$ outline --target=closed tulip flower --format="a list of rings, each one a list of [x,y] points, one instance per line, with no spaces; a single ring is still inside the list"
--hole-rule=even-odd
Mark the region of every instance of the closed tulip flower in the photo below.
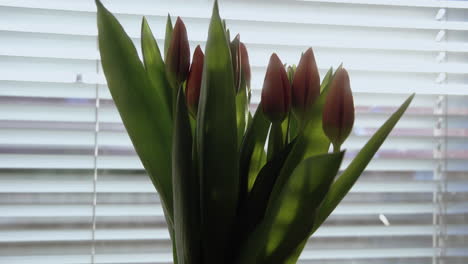
[[[292,108],[294,112],[300,120],[304,120],[308,111],[310,107],[318,97],[320,94],[320,78],[318,70],[312,48],[309,48],[302,56],[294,74],[292,86]]]
[[[281,122],[287,115],[290,109],[291,99],[291,90],[287,75],[282,62],[274,52],[270,58],[269,64],[265,76],[261,99],[262,103],[262,107],[265,114],[272,122]]]
[[[199,100],[201,85],[202,75],[203,71],[204,55],[199,45],[195,49],[193,56],[192,63],[188,77],[186,87],[186,95],[187,105],[190,112],[193,116],[196,116]]]
[[[182,20],[178,17],[173,30],[172,37],[168,51],[167,59],[166,64],[168,70],[173,77],[179,84],[185,81],[187,77],[189,71],[190,63],[190,50],[186,28]]]
[[[352,130],[354,122],[354,105],[353,98],[350,86],[350,82],[348,72],[343,68],[337,69],[337,71],[332,81],[325,103],[323,110],[323,130],[334,146],[334,152],[339,151],[340,147]]]

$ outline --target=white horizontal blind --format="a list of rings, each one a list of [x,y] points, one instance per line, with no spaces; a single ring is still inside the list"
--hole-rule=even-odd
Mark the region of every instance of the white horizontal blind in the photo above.
[[[379,126],[412,91],[418,93],[411,107],[349,195],[311,240],[301,257],[301,263],[468,263],[468,2],[457,1],[415,0],[319,0],[315,1],[222,1],[219,7],[233,34],[239,32],[249,51],[253,75],[253,104],[258,103],[266,64],[271,53],[276,51],[284,62],[297,63],[301,51],[313,46],[322,77],[328,68],[343,62],[350,72],[357,113],[355,128],[346,145],[348,152],[344,167]],[[159,199],[136,156],[111,99],[100,66],[97,49],[94,1],[32,0],[0,1],[0,263],[93,263],[138,263],[170,263],[172,255]],[[167,12],[181,16],[187,25],[192,51],[197,44],[205,45],[212,1],[187,1],[113,0],[104,3],[117,16],[139,48],[140,17],[146,15],[161,46]],[[97,174],[97,206],[93,207],[95,171]],[[93,208],[96,229],[93,233]]]

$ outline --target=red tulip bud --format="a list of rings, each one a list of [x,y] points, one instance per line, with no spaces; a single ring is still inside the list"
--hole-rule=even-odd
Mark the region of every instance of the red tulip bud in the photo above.
[[[320,94],[320,78],[318,70],[312,48],[309,48],[302,56],[298,65],[295,72],[292,85],[292,107],[295,114],[303,121],[310,107],[318,97]]]
[[[265,114],[272,122],[281,122],[285,118],[289,111],[291,102],[291,96],[290,94],[291,90],[287,75],[283,65],[281,61],[275,53],[273,53],[270,58],[269,64],[266,73],[262,93],[262,107]]]
[[[167,62],[166,60],[167,67],[169,71],[173,76],[178,83],[181,83],[186,80],[189,71],[190,63],[190,49],[188,40],[187,33],[185,26],[182,20],[178,17],[173,30],[172,37],[168,51]]]
[[[204,55],[199,45],[195,49],[193,56],[192,63],[188,77],[186,87],[186,95],[187,105],[192,115],[196,116],[199,100],[201,84],[203,68],[204,59]]]
[[[241,67],[242,75],[243,73],[243,78],[248,88],[249,89],[250,89],[251,73],[248,54],[247,49],[244,43],[240,42]]]
[[[346,70],[342,68],[337,70],[330,87],[328,93],[323,110],[323,130],[334,146],[335,151],[338,151],[341,145],[349,135],[352,129],[354,121],[354,107],[353,98],[350,86],[350,82],[348,74]]]
[[[233,68],[234,78],[234,84],[236,92],[239,92],[241,83],[241,63],[240,40],[240,36],[238,33],[236,36],[230,44],[231,56]]]

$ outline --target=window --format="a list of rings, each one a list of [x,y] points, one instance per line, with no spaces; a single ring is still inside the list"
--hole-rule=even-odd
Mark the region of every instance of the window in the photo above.
[[[406,263],[468,263],[468,2],[436,0],[383,0],[221,1],[221,12],[232,32],[239,32],[249,51],[253,74],[253,104],[258,103],[266,64],[271,53],[276,51],[284,62],[297,63],[301,52],[311,45],[314,49],[322,77],[329,66],[338,66],[342,61],[349,71],[355,97],[357,120],[351,137],[346,146],[348,158],[353,156],[375,130],[412,91],[418,94],[409,110],[351,192],[307,246],[301,257],[301,263]],[[0,0],[0,263],[128,263],[171,263],[171,246],[157,195],[137,158],[110,97],[100,66],[96,35],[95,7],[93,1],[26,0],[18,1]],[[104,2],[118,17],[139,48],[139,33],[142,14],[146,16],[161,46],[167,13],[184,18],[193,50],[196,44],[204,45],[212,1],[177,2],[173,1],[115,0]]]

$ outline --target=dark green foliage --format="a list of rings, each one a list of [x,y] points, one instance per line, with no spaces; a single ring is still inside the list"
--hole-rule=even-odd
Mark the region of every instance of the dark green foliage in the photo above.
[[[250,89],[238,67],[240,63],[234,65],[238,72],[234,73],[232,59],[236,58],[239,45],[238,39],[231,45],[226,24],[219,16],[217,2],[215,2],[206,45],[200,96],[196,120],[188,114],[183,83],[176,89],[171,88],[166,73],[167,48],[172,34],[172,23],[168,15],[164,55],[160,50],[146,20],[141,24],[143,63],[131,41],[116,18],[97,0],[99,43],[102,65],[111,94],[135,149],[160,196],[174,249],[174,262],[179,264],[220,263],[245,264],[296,263],[306,241],[328,217],[352,187],[410,104],[414,94],[392,115],[365,145],[343,173],[335,180],[345,151],[329,153],[330,143],[322,128],[322,113],[330,84],[334,79],[333,69],[329,70],[321,85],[321,94],[310,107],[305,118],[300,120],[289,112],[283,122],[272,124],[264,115],[261,102],[253,117],[248,110],[250,103]],[[290,80],[294,77],[294,67],[288,70]],[[264,146],[268,137],[269,141],[267,153]]]

